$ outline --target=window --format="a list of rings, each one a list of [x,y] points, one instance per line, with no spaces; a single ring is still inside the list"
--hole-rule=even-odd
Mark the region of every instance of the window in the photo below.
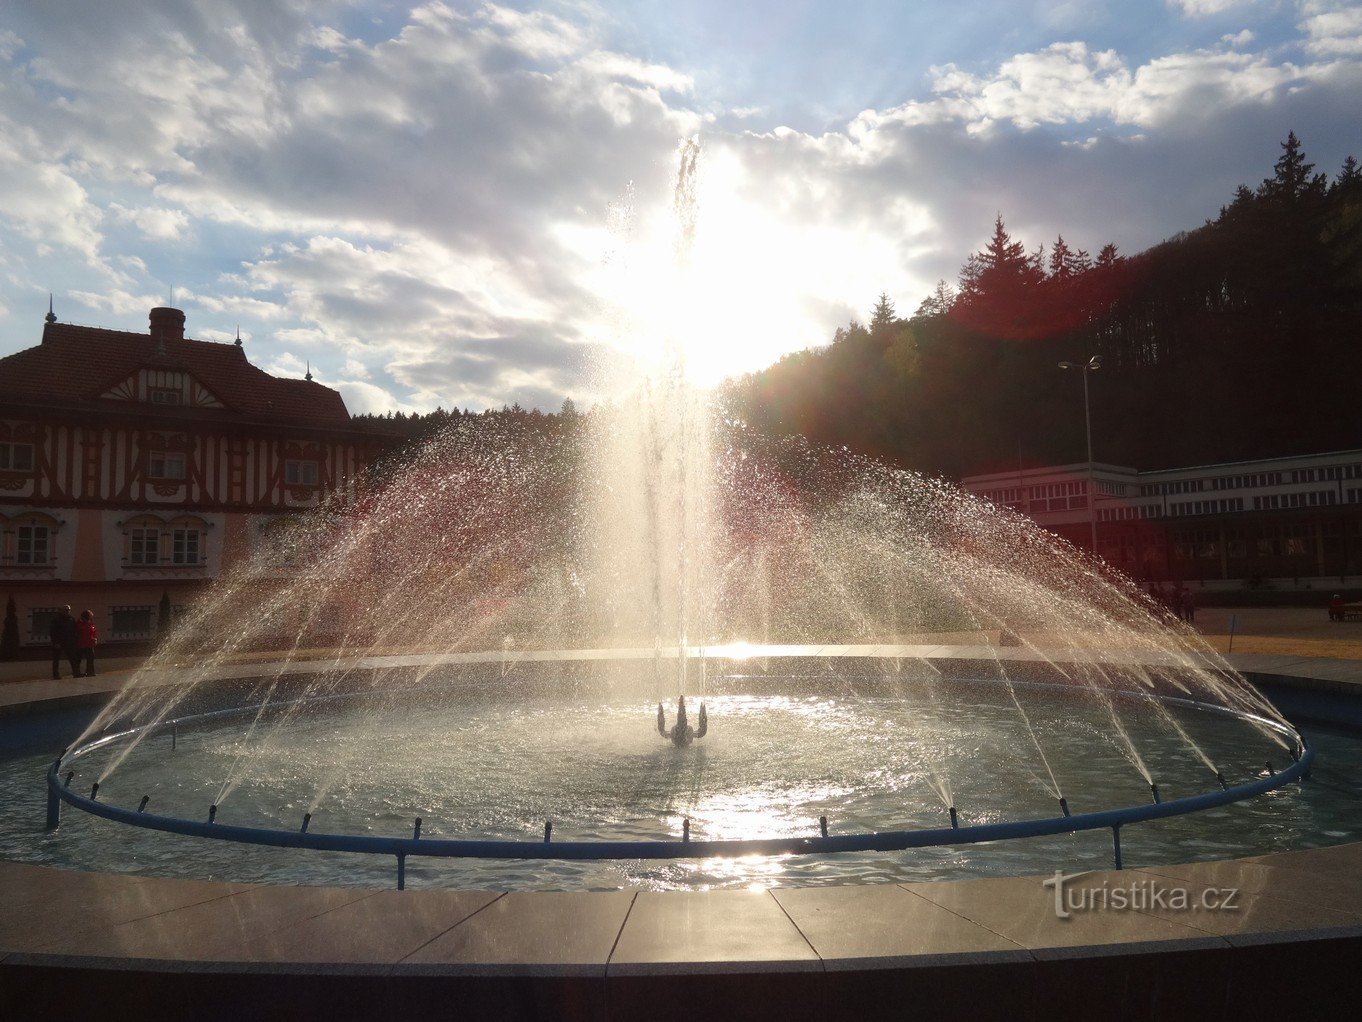
[[[49,643],[51,622],[59,615],[61,608],[57,607],[34,607],[30,613],[30,626],[29,643]]]
[[[21,471],[31,471],[34,466],[34,446],[29,443],[7,442],[0,442],[0,470]]]
[[[165,387],[150,387],[148,393],[150,403],[162,405],[178,405],[182,403],[182,395],[179,390]]]
[[[186,459],[184,454],[153,451],[148,455],[148,477],[155,479],[168,479],[181,480],[185,478]]]
[[[172,531],[172,563],[176,565],[197,565],[201,563],[202,533],[196,529],[177,528]]]
[[[160,563],[160,530],[156,528],[134,528],[129,531],[129,564],[136,566],[152,566]]]
[[[290,486],[318,486],[318,465],[317,461],[289,459],[285,463],[285,483]]]
[[[143,606],[116,606],[111,609],[111,625],[110,630],[112,638],[126,639],[150,637],[153,633],[153,607],[149,605]]]
[[[50,538],[49,529],[45,526],[31,525],[22,525],[17,528],[15,564],[32,566],[49,564]]]

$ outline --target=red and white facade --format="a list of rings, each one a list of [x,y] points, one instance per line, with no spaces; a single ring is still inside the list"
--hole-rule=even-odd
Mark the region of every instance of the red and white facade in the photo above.
[[[94,611],[103,641],[142,640],[154,635],[167,596],[173,612],[189,604],[203,586],[270,542],[272,533],[325,498],[351,499],[363,471],[387,439],[354,430],[340,394],[313,381],[275,378],[250,364],[241,346],[186,339],[180,310],[154,309],[146,335],[62,324],[49,314],[41,345],[0,359],[0,602],[13,595],[18,608],[21,643],[46,645],[49,615],[62,604]]]

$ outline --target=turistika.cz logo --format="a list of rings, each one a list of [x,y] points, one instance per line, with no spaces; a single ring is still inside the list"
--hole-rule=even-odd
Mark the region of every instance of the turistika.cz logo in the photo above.
[[[1100,884],[1074,885],[1074,881],[1089,875],[1094,871],[1068,874],[1056,869],[1053,877],[1045,880],[1042,886],[1053,889],[1054,909],[1057,918],[1067,919],[1076,912],[1127,911],[1238,911],[1239,889],[1210,887],[1191,890],[1153,879],[1131,879],[1125,883],[1103,880]]]

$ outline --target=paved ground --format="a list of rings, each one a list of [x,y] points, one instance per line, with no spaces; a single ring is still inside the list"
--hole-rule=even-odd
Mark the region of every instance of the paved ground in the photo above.
[[[1355,1010],[1354,993],[1344,979],[1362,953],[1362,843],[1234,860],[1076,874],[1065,893],[1093,892],[1062,918],[1052,877],[1005,877],[943,883],[753,891],[473,892],[433,890],[379,891],[277,887],[72,872],[0,861],[0,1018],[161,1017],[288,1017],[413,1018],[465,1011],[470,1017],[599,1019],[729,1017],[795,1019],[899,1017],[908,1005],[921,1014],[1019,1019],[1122,1017],[1227,1019],[1335,1017]],[[1360,665],[1328,660],[1324,651],[1362,646],[1362,624],[1330,625],[1320,611],[1235,611],[1233,662],[1302,663],[1359,673]],[[89,690],[113,684],[138,661],[108,661],[96,679],[50,682],[47,663],[3,665],[9,694]],[[1203,611],[1198,623],[1219,648],[1228,648],[1230,611]],[[1127,892],[1129,912],[1096,897]]]
[[[1287,655],[1294,657],[1320,657],[1362,660],[1362,621],[1330,622],[1323,608],[1202,608],[1197,611],[1196,627],[1215,650],[1222,653]],[[0,682],[50,680],[50,663],[46,661],[0,662]],[[97,662],[99,676],[113,675],[134,670],[142,664],[143,657],[111,657]],[[964,637],[933,636],[936,642],[965,641]],[[63,674],[67,685],[75,685],[69,678],[69,669],[63,666]]]

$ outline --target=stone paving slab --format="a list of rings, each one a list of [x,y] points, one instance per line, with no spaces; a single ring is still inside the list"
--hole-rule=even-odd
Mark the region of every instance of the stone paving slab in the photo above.
[[[387,973],[397,964],[503,896],[493,891],[389,891],[372,892],[309,918],[269,932],[252,942],[243,961],[350,974],[369,972]]]
[[[769,891],[644,892],[638,894],[609,962],[608,975],[664,974],[670,971],[701,972],[805,971],[821,968],[817,954]]]
[[[1136,911],[1073,912],[1065,919],[1058,913],[1053,891],[1044,886],[1045,877],[1013,877],[902,885],[908,890],[1026,949],[1038,960],[1121,953],[1148,952],[1177,946],[1186,949],[1223,947],[1223,941],[1180,921],[1159,918]],[[1068,892],[1129,882],[1125,872],[1092,872],[1070,879]]]
[[[402,959],[395,969],[398,974],[439,975],[454,971],[475,975],[512,975],[532,962],[538,975],[605,975],[608,962],[635,900],[635,891],[606,892],[509,892]]]
[[[1020,945],[901,886],[888,884],[842,887],[775,889],[772,895],[824,963],[825,968],[839,970],[893,967],[920,968],[976,962],[1027,961],[1031,955]]]

